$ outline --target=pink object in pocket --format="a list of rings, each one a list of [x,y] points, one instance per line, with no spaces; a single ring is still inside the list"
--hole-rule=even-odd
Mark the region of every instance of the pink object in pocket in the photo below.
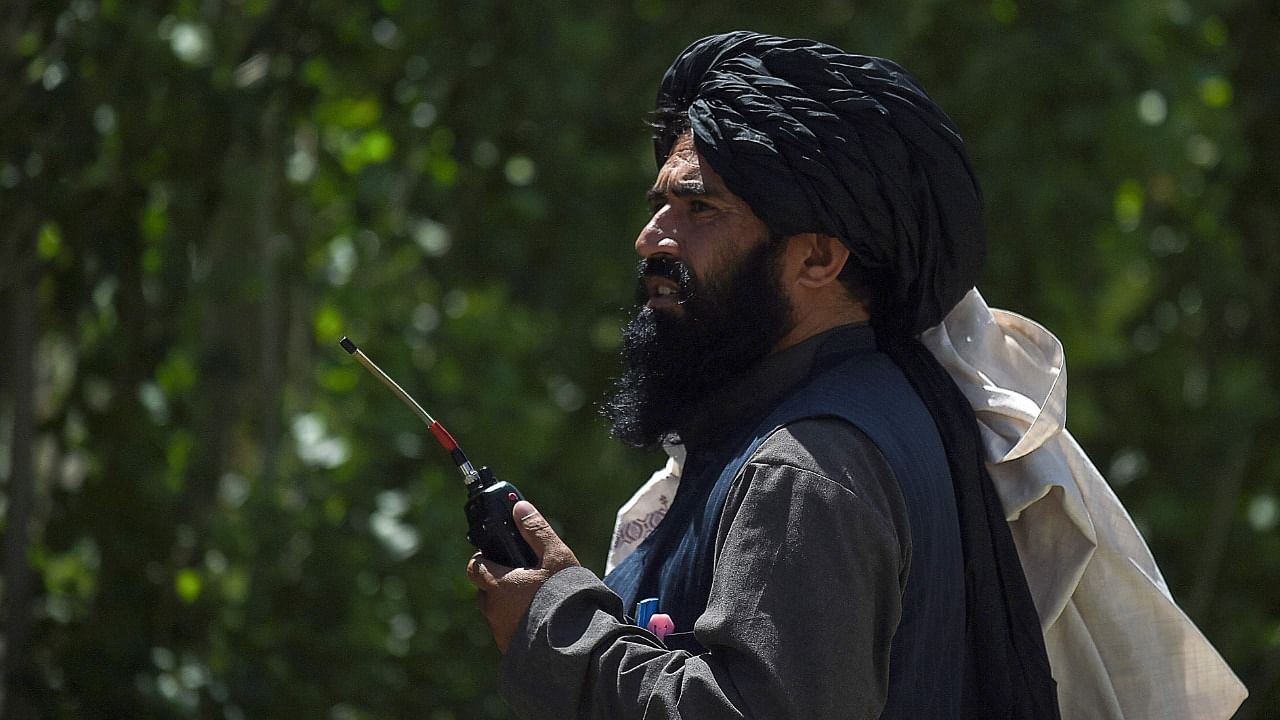
[[[647,629],[654,634],[661,640],[668,634],[672,633],[675,629],[674,622],[668,614],[664,613],[657,613],[652,616],[648,623]]]

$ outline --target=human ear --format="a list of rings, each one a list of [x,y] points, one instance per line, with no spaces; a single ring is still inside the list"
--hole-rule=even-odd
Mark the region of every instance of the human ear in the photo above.
[[[833,236],[814,233],[807,233],[792,237],[792,247],[799,253],[801,261],[796,282],[803,287],[817,289],[838,281],[838,277],[849,257],[850,251],[843,243]]]

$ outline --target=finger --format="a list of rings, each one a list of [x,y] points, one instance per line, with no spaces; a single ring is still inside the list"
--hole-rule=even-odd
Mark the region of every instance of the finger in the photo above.
[[[490,561],[479,553],[475,553],[468,563],[466,570],[468,580],[478,589],[482,591],[489,590],[496,586],[496,575],[489,566]]]
[[[521,500],[514,505],[512,511],[514,520],[522,536],[530,546],[539,560],[543,558],[548,549],[563,544],[542,514],[529,501]]]

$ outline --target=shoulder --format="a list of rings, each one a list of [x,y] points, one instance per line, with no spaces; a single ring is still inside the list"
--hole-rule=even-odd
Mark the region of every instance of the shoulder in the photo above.
[[[832,417],[819,417],[799,420],[780,427],[769,435],[747,461],[736,479],[732,495],[742,498],[752,494],[766,493],[778,499],[780,495],[820,496],[841,513],[855,513],[880,526],[908,548],[911,543],[905,501],[894,473],[882,452],[862,430],[847,421]]]
[[[884,455],[872,440],[856,426],[844,420],[831,417],[821,417],[800,420],[780,427],[770,434],[748,460],[746,464],[761,467],[788,467],[822,477],[855,493],[865,491],[872,485],[881,490],[896,490],[897,486],[893,471]]]

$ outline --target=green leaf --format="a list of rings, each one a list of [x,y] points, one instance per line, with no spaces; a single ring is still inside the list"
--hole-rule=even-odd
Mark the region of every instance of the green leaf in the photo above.
[[[1125,181],[1118,187],[1114,197],[1114,208],[1116,224],[1123,230],[1127,231],[1136,229],[1141,220],[1144,207],[1144,193],[1141,184],[1131,179]]]
[[[1228,79],[1220,76],[1212,76],[1201,81],[1199,89],[1201,101],[1207,106],[1213,108],[1222,108],[1230,105],[1233,98],[1233,91],[1231,83]]]
[[[21,34],[18,38],[15,44],[15,48],[18,54],[23,57],[30,57],[36,53],[40,48],[40,35],[36,32],[30,30]]]
[[[140,221],[140,227],[143,237],[150,242],[160,241],[168,226],[168,214],[167,203],[161,200],[154,199],[144,207]]]
[[[367,128],[377,123],[381,116],[381,106],[375,97],[354,98],[344,97],[321,103],[316,109],[315,114],[322,124],[331,125],[343,128]],[[311,70],[323,76],[324,71],[318,68]]]
[[[195,445],[192,435],[185,430],[180,429],[175,431],[171,434],[166,450],[167,484],[172,492],[180,492],[184,485],[189,460]]]
[[[349,144],[342,153],[342,166],[350,173],[355,174],[367,166],[384,162],[393,154],[395,146],[394,141],[388,133],[379,129],[373,129],[361,134],[356,141]]]
[[[57,256],[63,245],[61,231],[56,222],[46,222],[40,228],[37,240],[37,249],[39,257],[43,260],[51,260]]]
[[[335,306],[326,304],[317,309],[314,316],[313,325],[316,340],[326,346],[336,343],[342,336],[345,322],[341,314]]]
[[[171,398],[179,396],[194,387],[197,379],[197,372],[195,366],[187,355],[181,349],[175,348],[169,354],[166,359],[156,370],[156,381],[167,396]]]
[[[176,574],[174,582],[174,589],[180,600],[187,604],[192,604],[200,597],[203,587],[203,580],[201,574],[193,568],[183,568]]]

